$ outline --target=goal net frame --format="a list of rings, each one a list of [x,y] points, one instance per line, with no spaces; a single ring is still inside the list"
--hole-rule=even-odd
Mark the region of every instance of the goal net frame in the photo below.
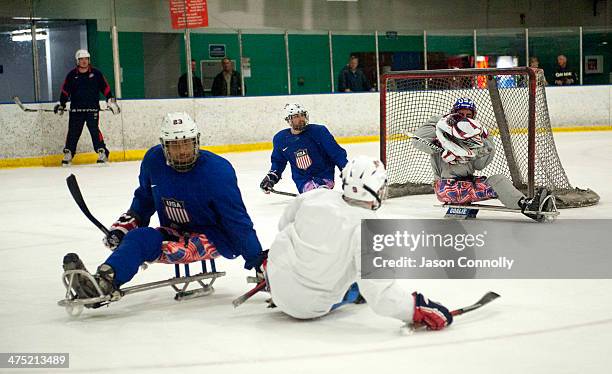
[[[487,111],[484,124],[496,138],[496,166],[492,166],[495,172],[505,174],[512,181],[513,185],[528,196],[533,196],[536,187],[545,186],[553,191],[559,201],[559,207],[574,207],[595,205],[600,197],[590,189],[572,188],[559,158],[552,133],[546,100],[543,70],[526,67],[511,68],[447,69],[391,72],[383,75],[380,93],[380,158],[388,169],[390,180],[389,197],[419,194],[432,193],[433,173],[428,181],[422,175],[413,182],[410,177],[398,176],[398,168],[423,167],[422,157],[430,157],[424,154],[418,156],[404,144],[401,153],[394,151],[392,142],[410,143],[410,136],[405,134],[415,131],[423,123],[401,123],[404,118],[412,119],[411,111],[419,111],[420,107],[411,107],[411,99],[422,103],[427,94],[439,99],[442,94],[447,102],[446,112],[417,114],[421,122],[425,115],[430,116],[449,114],[451,107],[450,97],[456,98],[473,94],[479,97],[481,102],[477,106],[485,104]],[[411,165],[411,158],[418,157],[421,163]],[[542,154],[538,154],[538,141],[542,143]],[[461,87],[457,90],[450,86],[458,82]],[[510,113],[528,110],[527,115]],[[522,153],[520,160],[514,155],[518,150]],[[552,163],[549,171],[542,163]],[[392,160],[399,157],[408,159]],[[431,110],[428,106],[424,111]],[[526,144],[524,138],[526,132]]]

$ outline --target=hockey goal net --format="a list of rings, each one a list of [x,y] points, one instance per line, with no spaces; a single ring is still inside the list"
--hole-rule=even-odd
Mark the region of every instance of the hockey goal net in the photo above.
[[[419,151],[410,145],[410,136],[431,117],[448,114],[454,102],[461,97],[471,98],[477,106],[477,119],[486,127],[496,146],[495,159],[477,175],[504,174],[529,197],[536,187],[544,186],[555,193],[558,207],[575,207],[593,205],[599,201],[599,196],[591,190],[572,187],[564,170],[557,152],[550,123],[544,85],[543,70],[526,68],[500,69],[458,69],[423,71],[396,72],[384,75],[381,89],[380,104],[381,112],[380,145],[381,159],[387,167],[389,182],[389,197],[433,193],[433,176],[429,155]]]

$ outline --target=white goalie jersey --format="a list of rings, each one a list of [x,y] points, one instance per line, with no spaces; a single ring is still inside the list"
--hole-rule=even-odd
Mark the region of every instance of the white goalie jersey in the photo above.
[[[334,304],[339,303],[353,282],[357,282],[361,293],[371,308],[380,315],[396,318],[405,321],[411,321],[414,309],[412,293],[403,289],[393,280],[361,280],[361,219],[377,218],[375,212],[359,207],[352,206],[344,201],[340,192],[324,189],[317,189],[298,196],[286,209],[279,223],[279,232],[270,249],[267,267],[267,275],[273,302],[284,312],[296,318],[307,319],[319,317],[328,313]]]

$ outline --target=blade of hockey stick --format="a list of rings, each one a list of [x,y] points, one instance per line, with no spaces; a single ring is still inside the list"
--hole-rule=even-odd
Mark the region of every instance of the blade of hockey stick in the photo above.
[[[243,295],[239,297],[232,301],[234,308],[238,307],[250,298],[255,294],[260,291],[266,287],[266,281],[262,280],[253,288]]]
[[[273,189],[270,189],[270,192],[281,195],[295,197],[298,195],[294,193],[292,193],[282,191],[278,191]]]
[[[70,174],[66,180],[69,190],[74,200],[86,217],[99,229],[106,235],[109,236],[109,230],[99,221],[92,215],[87,206],[85,202],[74,174]]]
[[[54,110],[50,109],[45,109],[41,108],[37,109],[26,108],[18,96],[14,96],[13,99],[13,100],[23,111],[30,112],[37,112],[41,111],[46,112],[54,112]]]
[[[33,109],[27,108],[25,107],[18,96],[14,96],[13,99],[16,105],[17,104],[23,111],[30,112],[36,112],[38,111]]]
[[[452,316],[457,316],[472,311],[481,307],[500,297],[500,295],[494,292],[490,291],[490,292],[486,293],[482,298],[475,303],[469,306],[464,307],[456,310],[451,311]]]

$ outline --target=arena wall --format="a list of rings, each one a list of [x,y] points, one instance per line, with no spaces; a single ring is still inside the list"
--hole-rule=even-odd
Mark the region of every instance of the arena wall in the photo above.
[[[379,93],[356,93],[289,96],[147,100],[120,100],[121,115],[113,115],[107,111],[100,112],[101,128],[111,153],[111,161],[118,161],[140,159],[147,148],[158,143],[159,126],[165,113],[173,111],[185,111],[195,118],[202,134],[201,145],[216,152],[245,151],[271,148],[271,140],[274,134],[287,126],[282,119],[282,108],[288,102],[300,102],[309,110],[311,123],[325,123],[341,142],[376,141],[379,130]],[[48,112],[24,112],[15,104],[2,104],[0,108],[0,167],[59,165],[66,135],[68,115],[58,116]],[[546,91],[552,126],[558,131],[612,130],[612,86],[583,86],[579,87],[548,87]],[[85,128],[78,146],[79,155],[74,163],[86,163],[95,161],[88,132]],[[26,104],[32,108],[39,107],[52,108],[53,104]]]

